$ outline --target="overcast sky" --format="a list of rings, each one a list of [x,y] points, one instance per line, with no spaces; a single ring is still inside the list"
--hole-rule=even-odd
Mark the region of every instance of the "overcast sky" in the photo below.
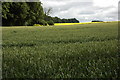
[[[56,16],[62,18],[75,18],[79,20],[81,22],[88,22],[94,20],[112,21],[117,21],[118,19],[118,3],[120,0],[41,0],[42,4],[43,2],[43,7],[47,8],[52,7],[52,11],[51,16],[54,16],[52,17]]]

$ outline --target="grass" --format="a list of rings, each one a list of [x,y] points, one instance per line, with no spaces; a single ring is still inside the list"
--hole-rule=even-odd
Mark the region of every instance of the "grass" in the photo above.
[[[31,28],[27,27],[17,28],[11,28],[7,27],[3,28],[3,42],[2,46],[3,52],[3,78],[117,78],[118,74],[117,70],[119,69],[118,64],[118,48],[117,44],[118,40],[117,36],[118,34],[117,30],[118,30],[117,26],[117,22],[113,22],[115,23],[106,23],[86,24],[75,25],[63,26],[43,27],[35,27]]]

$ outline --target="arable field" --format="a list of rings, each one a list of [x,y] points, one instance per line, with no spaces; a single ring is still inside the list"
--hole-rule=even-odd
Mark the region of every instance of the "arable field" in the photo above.
[[[2,31],[3,41],[2,47],[3,51],[3,78],[114,78],[118,77],[118,73],[117,70],[119,69],[118,64],[118,42],[117,38],[118,34],[118,29],[117,22],[112,22],[114,23],[105,23],[85,24],[75,25],[63,26],[43,27],[34,27],[36,26],[30,27],[4,27]]]

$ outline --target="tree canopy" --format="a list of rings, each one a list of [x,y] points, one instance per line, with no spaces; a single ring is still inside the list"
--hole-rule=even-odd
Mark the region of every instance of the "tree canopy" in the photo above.
[[[44,15],[43,9],[40,2],[39,3],[37,2],[3,2],[2,6],[3,4],[2,9],[3,9],[2,14],[3,25],[13,26],[18,25],[16,26],[27,25],[31,25],[35,23],[37,22],[35,21],[40,21],[40,19],[43,19],[43,15]]]

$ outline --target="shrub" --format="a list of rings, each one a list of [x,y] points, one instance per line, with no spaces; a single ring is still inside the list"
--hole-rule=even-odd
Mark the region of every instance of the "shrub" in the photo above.
[[[48,24],[45,20],[44,25],[44,26],[48,26],[46,25]]]
[[[48,25],[54,25],[54,23],[51,19],[50,21],[47,21]]]
[[[45,20],[41,20],[37,23],[44,26],[47,26],[47,22]]]
[[[37,24],[32,25],[35,26],[41,26],[43,25]]]

